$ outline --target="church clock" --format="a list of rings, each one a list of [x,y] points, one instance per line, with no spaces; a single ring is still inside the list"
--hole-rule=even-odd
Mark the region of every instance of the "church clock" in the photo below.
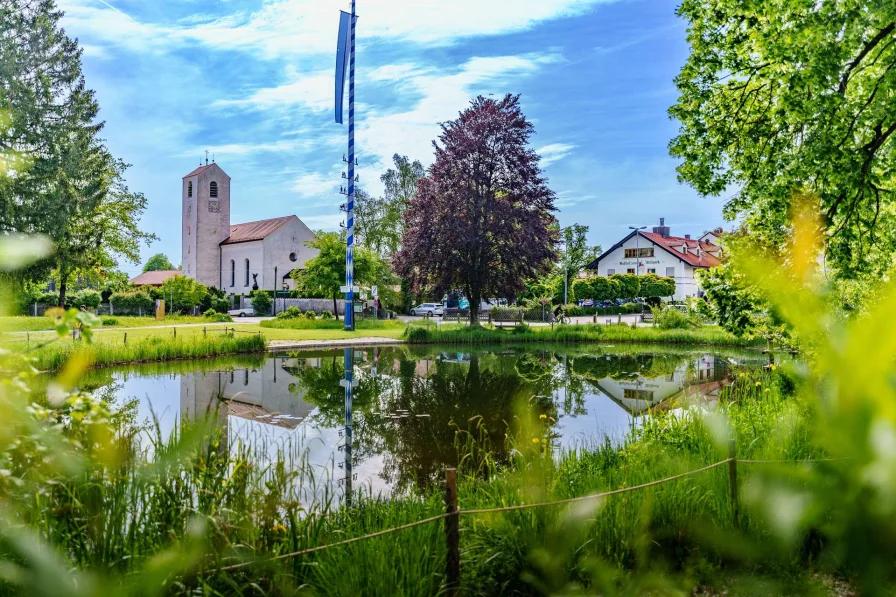
[[[208,204],[208,208],[209,212],[214,213],[218,213],[219,211],[219,202],[216,200],[210,200]]]

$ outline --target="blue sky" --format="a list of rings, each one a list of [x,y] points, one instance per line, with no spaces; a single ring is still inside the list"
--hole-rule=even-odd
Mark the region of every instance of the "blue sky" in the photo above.
[[[537,129],[533,141],[558,200],[560,224],[588,224],[590,240],[607,248],[621,238],[629,225],[653,225],[663,216],[676,233],[698,233],[722,224],[720,198],[702,198],[678,181],[666,146],[678,127],[665,113],[676,97],[673,79],[686,58],[685,23],[676,18],[672,1],[654,0],[358,0],[357,144],[362,187],[379,194],[379,176],[397,152],[429,164],[439,122],[453,119],[475,95],[521,93],[524,110]],[[209,149],[232,179],[232,223],[295,213],[313,228],[335,229],[341,219],[339,190],[346,130],[333,122],[333,78],[338,11],[350,5],[341,0],[58,0],[67,32],[82,43],[87,84],[96,91],[106,125],[104,135],[114,154],[133,164],[127,175],[131,188],[146,193],[150,204],[142,226],[161,238],[142,254],[165,253],[177,264],[180,259],[180,181]],[[140,267],[122,264],[130,274]]]

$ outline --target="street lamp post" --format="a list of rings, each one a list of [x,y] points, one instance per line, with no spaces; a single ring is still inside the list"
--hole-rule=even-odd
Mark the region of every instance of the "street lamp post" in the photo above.
[[[277,296],[278,266],[274,266],[274,279],[273,284],[274,288],[273,297],[273,303],[272,314],[276,317],[276,304]]]
[[[629,230],[634,230],[636,235],[636,276],[640,275],[639,274],[639,263],[640,257],[639,242],[640,236],[639,232],[644,229],[646,229],[646,226],[636,227],[629,226]]]

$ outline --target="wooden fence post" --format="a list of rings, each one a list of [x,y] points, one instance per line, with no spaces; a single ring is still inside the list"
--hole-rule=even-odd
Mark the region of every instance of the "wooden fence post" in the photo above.
[[[127,343],[127,332],[125,332],[124,335],[124,344],[126,347]]]
[[[30,351],[30,333],[26,332],[26,335],[27,347]]]
[[[731,438],[728,445],[729,451],[729,457],[728,470],[730,497],[734,520],[737,521],[738,517],[738,499],[737,476],[736,444],[735,439]]]
[[[206,337],[207,333],[207,328],[205,327],[203,327],[203,334],[204,338]]]
[[[173,333],[175,340],[177,335],[176,328],[177,327],[174,327],[173,329]]]
[[[446,471],[446,483],[445,496],[446,514],[450,514],[445,519],[446,546],[447,550],[446,580],[447,596],[455,597],[459,594],[460,584],[459,524],[457,484],[457,470],[449,467]]]

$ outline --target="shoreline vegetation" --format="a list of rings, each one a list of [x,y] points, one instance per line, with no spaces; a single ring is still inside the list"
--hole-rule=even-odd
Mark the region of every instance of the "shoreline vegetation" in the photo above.
[[[525,326],[502,328],[445,325],[437,327],[386,321],[361,321],[356,332],[345,334],[341,329],[342,322],[334,320],[273,320],[265,321],[258,325],[245,325],[230,333],[218,325],[205,327],[185,326],[176,334],[172,328],[140,329],[125,333],[97,328],[91,345],[63,338],[41,343],[41,336],[33,335],[28,344],[22,334],[4,334],[2,347],[24,350],[39,370],[50,371],[61,369],[69,358],[76,357],[90,367],[96,367],[176,360],[198,359],[233,354],[262,353],[277,348],[275,341],[314,341],[323,348],[332,340],[348,340],[366,335],[381,336],[398,339],[409,345],[442,344],[460,345],[557,344],[590,344],[601,345],[610,343],[707,346],[753,348],[763,345],[760,341],[737,337],[717,327],[666,330],[653,327],[632,327],[625,325],[569,325],[550,327]]]
[[[98,367],[208,358],[228,355],[264,353],[267,349],[267,341],[259,334],[230,334],[224,333],[206,337],[194,336],[168,337],[150,336],[135,340],[126,344],[98,343],[88,344],[83,342],[59,341],[48,343],[25,354],[33,358],[32,364],[40,371],[55,371],[63,368],[70,360],[83,363],[88,367]]]
[[[473,328],[466,326],[432,326],[410,325],[406,328],[403,338],[410,344],[496,344],[519,343],[588,343],[617,342],[650,344],[654,343],[684,345],[688,344],[699,345],[743,347],[755,347],[765,344],[761,340],[738,337],[718,327],[710,326],[688,329],[662,329],[654,327],[634,327],[624,324],[609,325],[593,324],[580,325],[576,324],[552,327],[520,326],[500,328],[482,326]]]

